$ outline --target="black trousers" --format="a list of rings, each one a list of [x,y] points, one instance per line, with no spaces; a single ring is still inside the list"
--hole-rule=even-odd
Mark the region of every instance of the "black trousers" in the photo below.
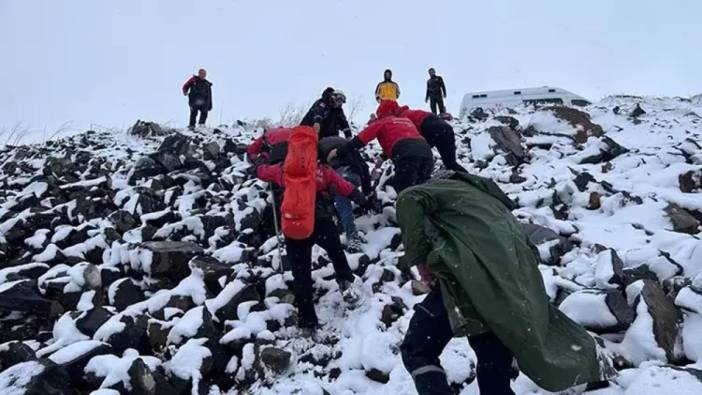
[[[195,107],[190,107],[190,114],[189,125],[190,127],[194,127],[196,122],[198,111],[200,112],[199,124],[204,125],[206,121],[208,113],[208,110]]]
[[[398,194],[405,189],[409,187],[427,182],[430,178],[433,170],[433,159],[424,157],[406,156],[401,156],[401,157],[394,159],[393,162],[395,169],[395,174],[392,181],[392,184]]]
[[[447,313],[443,303],[442,296],[439,288],[435,288],[427,296],[423,302],[415,306],[415,313],[411,320],[401,348],[403,363],[412,376],[419,395],[454,395],[447,381],[446,375],[440,364],[439,357],[445,347],[453,336]],[[477,378],[480,395],[515,395],[510,386],[510,378],[513,355],[491,331],[487,333],[468,337],[469,342],[477,357]]]
[[[429,100],[430,102],[430,106],[432,113],[437,114],[437,108],[438,106],[439,114],[443,114],[447,111],[446,110],[442,96],[430,96]]]
[[[422,134],[425,138],[430,146],[437,148],[445,168],[449,170],[467,172],[457,161],[456,156],[456,147],[454,131],[450,124],[438,117],[430,116],[421,123],[421,130]]]
[[[298,310],[298,326],[303,327],[313,327],[318,325],[318,319],[315,311],[313,297],[314,288],[311,273],[311,254],[313,246],[317,244],[327,252],[336,273],[337,281],[353,281],[354,277],[344,253],[336,225],[331,218],[317,218],[312,236],[307,239],[301,240],[286,239],[286,248],[288,259],[292,267],[294,282],[293,292]]]

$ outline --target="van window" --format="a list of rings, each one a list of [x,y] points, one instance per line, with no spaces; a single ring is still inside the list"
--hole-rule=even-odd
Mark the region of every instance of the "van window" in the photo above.
[[[550,93],[554,93],[557,91],[554,89],[548,89],[548,92]]]
[[[563,100],[560,98],[543,98],[541,99],[533,99],[524,100],[522,101],[526,104],[563,104]]]
[[[573,99],[575,100],[571,100],[571,104],[577,106],[586,106],[590,104],[591,103],[586,100],[580,99]]]
[[[520,91],[514,91],[513,94],[516,95],[520,95],[523,93]]]

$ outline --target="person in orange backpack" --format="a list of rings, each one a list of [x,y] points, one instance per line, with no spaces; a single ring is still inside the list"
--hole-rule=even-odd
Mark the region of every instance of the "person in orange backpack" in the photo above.
[[[315,244],[323,248],[331,261],[336,274],[336,278],[344,300],[350,304],[356,303],[360,297],[361,280],[354,276],[349,266],[334,219],[335,215],[334,196],[338,194],[349,198],[360,206],[366,208],[369,204],[364,195],[351,184],[334,171],[329,165],[319,164],[316,171],[315,180],[317,194],[315,205],[315,220],[313,233],[310,237],[303,239],[294,239],[286,236],[285,240],[287,256],[292,265],[294,284],[293,290],[298,311],[298,325],[306,335],[313,333],[319,325],[313,302],[313,280],[311,274],[312,261],[311,256],[312,249]],[[258,178],[264,181],[271,182],[285,188],[283,164],[265,164],[259,161],[256,165],[256,173]]]

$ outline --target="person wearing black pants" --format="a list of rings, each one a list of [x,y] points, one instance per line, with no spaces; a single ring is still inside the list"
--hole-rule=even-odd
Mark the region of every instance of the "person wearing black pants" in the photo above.
[[[368,208],[368,202],[364,195],[356,189],[354,185],[344,179],[329,166],[321,164],[317,167],[316,178],[315,223],[312,235],[304,239],[293,239],[286,236],[286,248],[288,259],[292,267],[294,282],[293,292],[295,296],[295,302],[298,309],[298,327],[311,334],[319,325],[318,318],[315,312],[313,297],[313,281],[311,275],[312,264],[311,257],[312,248],[316,244],[323,248],[327,253],[335,269],[337,281],[344,300],[351,305],[359,300],[360,286],[360,281],[353,275],[344,252],[336,225],[333,219],[335,212],[333,201],[334,194],[347,197],[363,208]],[[257,177],[262,180],[283,186],[283,164],[265,164],[263,158],[259,158],[255,164]]]
[[[464,172],[468,172],[456,161],[456,143],[454,130],[450,124],[436,115],[426,111],[420,110],[413,110],[406,106],[402,106],[399,110],[400,116],[407,118],[413,123],[427,142],[432,147],[436,147],[441,157],[445,168],[449,170]]]
[[[425,100],[430,103],[430,106],[432,113],[437,114],[437,106],[438,108],[439,114],[444,114],[446,110],[444,103],[444,98],[446,98],[446,88],[442,77],[437,75],[434,68],[430,68],[428,71],[430,77],[427,82],[426,96]]]
[[[409,187],[424,183],[430,179],[434,166],[433,158],[429,148],[424,140],[416,139],[407,139],[397,143],[393,150],[392,162],[395,168],[395,174],[391,181],[392,186],[399,193]]]
[[[447,312],[444,306],[440,288],[436,287],[426,296],[425,300],[415,306],[415,311],[401,347],[401,352],[403,363],[412,376],[419,395],[454,395],[454,391],[450,388],[444,371],[440,364],[439,357],[445,347],[453,336]],[[477,357],[477,378],[480,395],[515,395],[510,386],[510,378],[512,374],[512,365],[513,355],[491,331],[483,334],[468,337],[469,342]]]
[[[456,157],[456,149],[455,134],[453,129],[449,123],[434,115],[430,115],[422,122],[420,131],[431,147],[436,147],[446,169],[456,171],[467,172],[467,170],[458,163]]]
[[[199,121],[198,124],[201,125],[205,125],[207,118],[208,114],[208,110],[201,108],[195,107],[191,107],[190,110],[189,127],[193,129],[196,123],[198,112],[200,113]]]
[[[212,108],[212,93],[211,89],[212,83],[206,79],[207,73],[205,69],[200,69],[197,74],[192,77],[183,85],[182,90],[183,94],[189,98],[190,113],[189,124],[190,130],[194,129],[198,111],[200,114],[199,125],[204,126],[207,119],[207,114]]]
[[[315,311],[313,299],[313,281],[311,275],[311,254],[313,246],[317,244],[327,252],[335,271],[336,279],[339,284],[353,283],[355,278],[348,264],[340,239],[336,224],[331,218],[317,218],[313,235],[309,238],[302,240],[297,240],[286,238],[286,248],[288,258],[292,264],[292,270],[295,281],[294,286],[294,293],[298,309],[299,327],[318,327],[318,319]]]

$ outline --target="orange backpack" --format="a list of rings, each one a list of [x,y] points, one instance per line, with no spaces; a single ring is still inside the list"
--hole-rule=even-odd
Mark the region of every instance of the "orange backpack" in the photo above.
[[[315,222],[316,188],[317,156],[318,158],[317,145],[318,136],[314,129],[308,126],[294,127],[288,142],[288,151],[283,166],[283,177],[284,193],[281,208],[281,217],[282,231],[285,236],[291,239],[299,240],[308,238],[313,234]]]

